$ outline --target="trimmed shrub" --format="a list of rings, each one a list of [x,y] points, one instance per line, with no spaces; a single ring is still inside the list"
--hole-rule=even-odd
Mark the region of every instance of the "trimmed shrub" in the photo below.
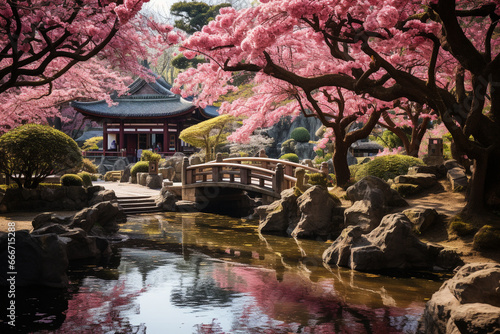
[[[295,163],[299,163],[299,159],[297,155],[298,154],[292,153],[288,153],[283,155],[278,159],[285,160],[287,160]]]
[[[87,187],[91,187],[92,185],[92,175],[87,172],[82,172],[77,174],[82,180],[83,182],[83,186]]]
[[[0,136],[0,173],[6,173],[19,187],[30,188],[36,188],[43,180],[48,175],[62,173],[67,170],[81,167],[82,159],[81,151],[76,142],[64,133],[49,126],[34,124],[27,124],[18,127]]]
[[[107,171],[103,178],[103,180],[108,182],[115,181],[113,178],[113,174],[112,171]]]
[[[155,153],[149,150],[143,150],[141,156],[141,161],[160,161],[161,157],[161,155],[157,153]]]
[[[75,174],[66,174],[62,176],[60,180],[62,186],[83,186],[83,181],[81,177]]]
[[[479,250],[487,250],[500,249],[500,229],[494,227],[490,225],[485,225],[474,235],[473,242],[473,248]]]
[[[401,183],[403,184],[393,184],[392,183],[391,188],[396,190],[402,197],[405,197],[410,196],[419,193],[422,189],[420,186],[412,184],[405,184]]]
[[[302,127],[297,127],[291,132],[290,137],[292,139],[293,139],[298,142],[309,142],[310,138],[310,134],[308,130],[306,128]]]
[[[322,149],[317,149],[315,152],[318,158],[319,157],[323,157],[324,155],[324,150]]]
[[[82,171],[90,173],[97,173],[98,171],[97,165],[96,167],[88,158],[85,158],[81,161],[83,162]]]
[[[369,175],[375,176],[385,180],[386,181],[394,178],[399,175],[403,175],[407,174],[409,167],[423,165],[425,165],[422,160],[411,156],[403,155],[390,155],[386,156],[376,157],[374,159],[367,163],[360,165],[355,165],[359,167],[351,167],[351,175],[357,181]],[[353,169],[356,173],[352,174]]]
[[[136,177],[138,172],[145,172],[145,173],[149,172],[149,162],[147,161],[138,161],[131,169],[131,175],[134,177]]]

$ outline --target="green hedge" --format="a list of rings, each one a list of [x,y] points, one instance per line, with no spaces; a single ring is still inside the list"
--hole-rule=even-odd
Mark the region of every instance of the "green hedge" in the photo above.
[[[386,156],[376,157],[366,164],[350,166],[351,177],[358,181],[369,175],[378,177],[387,181],[387,180],[392,179],[399,175],[403,175],[407,174],[409,167],[423,165],[425,165],[421,159],[405,155],[390,155]]]
[[[136,177],[138,172],[145,172],[145,173],[149,172],[149,162],[147,161],[138,161],[131,169],[131,175],[134,177]]]
[[[292,162],[299,163],[299,159],[297,155],[298,154],[292,153],[288,153],[283,155],[278,159],[285,160],[287,160]]]
[[[291,132],[290,137],[292,139],[293,139],[298,142],[309,142],[310,138],[310,134],[308,130],[306,128],[302,127],[297,127]]]
[[[83,181],[81,177],[75,174],[65,174],[60,178],[61,185],[66,186],[83,186]]]

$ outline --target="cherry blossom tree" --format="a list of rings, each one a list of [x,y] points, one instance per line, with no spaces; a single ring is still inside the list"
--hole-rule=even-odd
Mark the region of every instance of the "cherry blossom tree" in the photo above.
[[[0,133],[8,130],[21,123],[34,122],[44,122],[45,118],[58,114],[58,106],[73,99],[83,97],[95,99],[107,98],[111,91],[124,92],[131,78],[121,74],[125,71],[131,75],[146,75],[139,61],[161,50],[178,41],[180,37],[171,26],[157,23],[138,14],[145,0],[104,1],[100,0],[83,1],[79,0],[0,0],[0,87],[0,112],[3,117],[0,123]]]
[[[500,89],[500,67],[498,22],[500,11],[500,1],[425,0],[421,1],[383,0],[379,1],[329,0],[262,0],[259,6],[238,11],[231,8],[221,9],[221,15],[183,43],[186,57],[204,54],[210,61],[184,73],[177,82],[178,86],[184,85],[184,94],[197,93],[199,104],[210,103],[233,88],[231,84],[232,72],[247,71],[258,73],[253,81],[260,85],[260,91],[273,91],[272,82],[279,82],[290,94],[280,94],[272,101],[269,93],[263,95],[259,104],[273,108],[253,108],[241,102],[223,106],[222,110],[235,114],[247,113],[249,117],[244,127],[245,131],[277,121],[278,115],[295,114],[301,109],[292,100],[299,90],[305,108],[317,113],[314,104],[325,89],[324,100],[328,102],[328,95],[332,96],[332,87],[340,87],[367,99],[373,99],[376,104],[404,99],[432,109],[446,126],[460,150],[474,160],[474,169],[465,209],[469,213],[480,211],[487,205],[499,207],[500,177],[498,171],[500,167]]]

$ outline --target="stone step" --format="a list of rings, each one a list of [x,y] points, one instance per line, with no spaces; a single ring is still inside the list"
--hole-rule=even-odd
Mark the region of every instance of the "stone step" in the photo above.
[[[154,206],[156,207],[140,207],[128,208],[124,208],[124,212],[125,214],[129,214],[148,213],[161,212],[161,211],[158,207]]]

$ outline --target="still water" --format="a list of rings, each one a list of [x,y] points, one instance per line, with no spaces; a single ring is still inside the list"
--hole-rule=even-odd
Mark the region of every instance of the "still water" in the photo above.
[[[338,268],[326,268],[321,261],[321,254],[330,243],[315,241],[298,241],[288,238],[258,235],[256,222],[202,213],[163,213],[131,216],[120,232],[128,239],[114,244],[114,254],[108,263],[73,265],[70,274],[71,285],[68,291],[59,292],[48,289],[23,290],[25,304],[17,323],[23,324],[22,332],[49,333],[310,333],[414,333],[426,302],[443,282],[436,279],[408,277],[400,278],[362,273]]]

